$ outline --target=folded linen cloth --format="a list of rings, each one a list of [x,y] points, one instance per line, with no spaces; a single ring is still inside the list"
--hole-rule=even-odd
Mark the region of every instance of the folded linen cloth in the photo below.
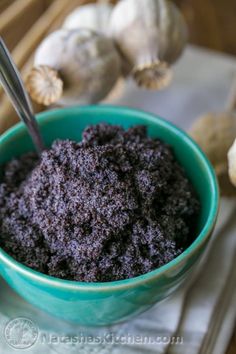
[[[236,236],[236,200],[222,199],[220,211],[216,229],[207,251],[191,278],[171,297],[131,321],[119,325],[96,329],[88,329],[64,322],[44,313],[22,300],[4,281],[0,279],[0,352],[7,354],[16,353],[17,349],[8,344],[7,330],[9,321],[22,317],[30,319],[39,335],[28,349],[28,353],[37,354],[46,353],[69,353],[130,354],[134,353],[187,354],[224,354],[233,330],[236,313]],[[177,64],[175,70],[175,76],[172,86],[163,92],[148,92],[139,89],[130,81],[125,88],[123,96],[116,100],[115,104],[122,104],[146,110],[160,115],[172,121],[183,128],[188,128],[192,122],[199,114],[212,110],[222,110],[230,85],[231,78],[236,66],[236,60],[232,58],[192,47],[189,47],[182,59]]]

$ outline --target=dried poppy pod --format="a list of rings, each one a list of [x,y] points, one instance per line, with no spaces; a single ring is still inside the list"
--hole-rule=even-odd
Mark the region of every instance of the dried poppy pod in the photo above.
[[[66,18],[63,24],[63,28],[70,29],[86,28],[102,34],[108,37],[112,37],[108,26],[111,14],[113,9],[113,5],[107,0],[101,0],[96,3],[91,3],[80,6],[71,12]],[[119,52],[121,63],[121,68],[122,76],[112,90],[105,99],[106,103],[114,100],[121,96],[124,90],[124,78],[130,74],[131,68],[128,66],[126,61],[122,59],[122,57]]]
[[[193,138],[200,146],[206,154],[213,165],[214,168],[218,177],[221,190],[221,194],[227,196],[236,195],[236,190],[229,179],[228,172],[228,160],[227,158],[228,152],[236,137],[236,108],[235,104],[236,100],[230,99],[230,104],[228,104],[225,112],[219,113],[208,113],[198,118],[191,128],[189,132]],[[236,98],[235,92],[234,97]]]
[[[182,52],[187,42],[187,28],[183,17],[177,7],[171,2],[167,0],[121,0],[114,8],[111,16],[110,25],[111,33],[120,51],[132,69],[132,74],[137,84],[149,89],[160,89],[165,87],[170,83],[172,75],[170,65],[175,62]]]
[[[87,29],[81,29],[71,30],[61,29],[49,35],[41,44],[36,52],[34,65],[26,80],[26,86],[33,100],[44,105],[50,105],[56,102],[61,105],[66,106],[78,104],[86,104],[95,103],[105,98],[112,89],[116,83],[121,74],[121,66],[120,59],[112,40],[102,35]]]

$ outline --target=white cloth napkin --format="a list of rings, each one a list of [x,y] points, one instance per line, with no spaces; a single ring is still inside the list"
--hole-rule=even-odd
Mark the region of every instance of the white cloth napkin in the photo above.
[[[120,325],[97,329],[86,329],[54,318],[40,311],[24,301],[8,287],[4,281],[0,279],[0,352],[6,354],[16,353],[16,349],[10,347],[6,340],[4,332],[8,321],[20,317],[25,317],[31,320],[39,330],[39,336],[35,344],[29,348],[28,352],[34,354],[73,353],[86,354],[90,353],[109,354],[155,353],[166,354],[224,354],[233,330],[236,310],[236,200],[222,199],[219,217],[214,235],[206,253],[190,280],[183,285],[173,296],[133,320]],[[115,104],[121,104],[153,112],[170,120],[186,129],[198,115],[208,111],[217,110],[222,110],[229,90],[232,75],[236,70],[236,62],[234,58],[195,48],[190,46],[176,66],[174,80],[172,86],[163,92],[147,92],[138,88],[130,81],[126,86],[122,97],[116,100]],[[83,339],[83,343],[73,342],[71,336],[77,336]],[[121,340],[127,343],[121,344]]]

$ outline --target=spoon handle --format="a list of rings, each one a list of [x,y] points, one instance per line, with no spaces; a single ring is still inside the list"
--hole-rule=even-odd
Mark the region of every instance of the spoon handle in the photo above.
[[[20,74],[13,61],[10,54],[1,37],[0,38],[0,80],[4,89],[10,98],[13,105],[15,109],[19,116],[26,125],[29,131],[31,137],[34,143],[39,154],[44,150],[44,146],[43,142],[36,119],[35,119],[31,103],[28,95],[24,87]]]

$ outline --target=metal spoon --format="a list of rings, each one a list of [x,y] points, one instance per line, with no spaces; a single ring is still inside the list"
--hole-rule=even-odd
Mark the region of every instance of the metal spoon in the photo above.
[[[38,124],[35,118],[30,100],[25,88],[19,72],[15,65],[11,56],[2,38],[0,36],[0,81],[4,89],[8,95],[18,115],[21,119],[26,125],[39,155],[44,149],[44,145],[39,128]]]

